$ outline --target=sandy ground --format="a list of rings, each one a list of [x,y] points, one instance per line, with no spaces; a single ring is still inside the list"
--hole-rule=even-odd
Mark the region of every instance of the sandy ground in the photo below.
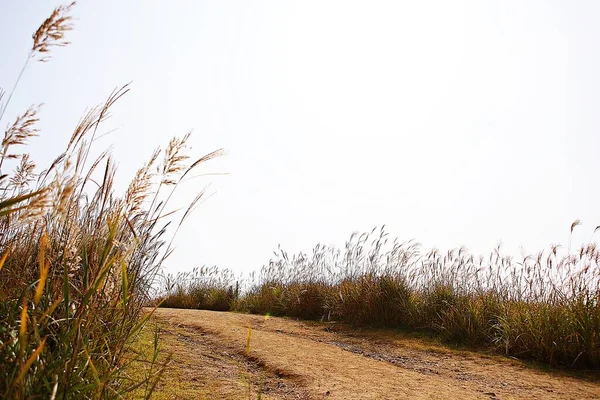
[[[598,374],[576,376],[557,371],[545,371],[506,358],[450,349],[430,341],[387,331],[356,330],[343,325],[303,322],[281,318],[266,318],[261,316],[193,310],[157,309],[156,320],[163,328],[163,339],[173,353],[173,360],[188,385],[193,384],[203,387],[207,398],[256,398],[259,390],[263,399],[547,399],[600,399],[600,378]]]

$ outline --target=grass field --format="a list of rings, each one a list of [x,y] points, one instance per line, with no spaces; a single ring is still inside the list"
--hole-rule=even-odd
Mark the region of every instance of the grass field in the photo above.
[[[594,243],[566,253],[557,246],[533,255],[514,260],[497,249],[487,257],[475,257],[462,248],[443,254],[434,249],[425,252],[415,243],[403,243],[390,239],[385,231],[381,230],[352,236],[342,250],[317,244],[312,252],[290,255],[281,249],[270,262],[245,282],[236,281],[232,273],[215,269],[202,269],[170,278],[164,290],[164,306],[216,310],[228,310],[312,319],[345,321],[360,326],[399,328],[436,334],[444,341],[494,349],[502,354],[568,368],[595,369],[600,368],[600,251]],[[578,221],[570,229],[576,229]]]

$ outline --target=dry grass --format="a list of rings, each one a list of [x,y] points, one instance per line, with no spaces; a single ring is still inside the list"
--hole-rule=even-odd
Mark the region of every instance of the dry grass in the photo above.
[[[175,276],[168,275],[164,278],[165,292],[157,301],[161,307],[180,308],[192,308],[205,309],[217,311],[226,311],[231,309],[239,294],[239,286],[232,272],[228,270],[220,270],[215,267],[201,267],[185,273],[180,273]]]
[[[90,110],[75,128],[65,149],[47,169],[39,172],[24,146],[38,134],[39,106],[32,106],[8,125],[0,147],[0,335],[0,398],[115,398],[140,388],[148,397],[161,372],[155,350],[150,372],[142,377],[132,378],[127,367],[133,361],[131,347],[148,317],[142,317],[142,305],[149,300],[151,287],[162,263],[171,250],[172,239],[166,240],[165,220],[167,200],[186,174],[205,157],[188,167],[186,152],[188,136],[172,141],[161,163],[158,151],[137,173],[123,198],[112,190],[116,172],[110,153],[103,153],[96,159],[90,159],[91,145],[114,104],[130,90],[125,86],[114,91],[105,102]],[[73,4],[56,9],[34,34],[28,60],[48,61],[51,48],[66,45],[65,35],[70,29]],[[0,108],[1,121],[22,74]]]
[[[557,245],[548,251],[516,260],[503,254],[499,248],[486,257],[475,257],[462,248],[443,254],[434,249],[422,254],[419,244],[390,241],[386,232],[382,229],[361,235],[353,234],[343,250],[317,245],[310,254],[302,253],[291,256],[280,249],[268,264],[247,279],[243,295],[232,303],[231,309],[255,313],[298,317],[308,319],[340,320],[363,326],[396,328],[432,333],[449,342],[492,348],[505,355],[571,368],[600,369],[600,251],[594,243],[562,256]],[[181,303],[186,293],[179,292]],[[570,231],[580,224],[576,221]]]

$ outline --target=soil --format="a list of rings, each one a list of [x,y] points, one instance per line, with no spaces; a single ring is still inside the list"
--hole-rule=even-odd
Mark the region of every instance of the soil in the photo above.
[[[168,351],[173,353],[172,363],[187,386],[198,386],[207,398],[320,399],[600,399],[600,375],[596,372],[569,373],[564,371],[548,370],[508,358],[477,352],[453,349],[431,340],[391,331],[356,329],[342,324],[309,322],[263,316],[195,310],[165,309],[156,310],[155,319],[162,328],[162,339]],[[170,386],[170,382],[162,382],[160,386]]]

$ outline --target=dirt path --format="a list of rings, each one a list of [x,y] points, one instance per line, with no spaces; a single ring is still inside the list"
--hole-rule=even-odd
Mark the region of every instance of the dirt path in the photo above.
[[[442,346],[388,332],[374,331],[358,331],[340,325],[307,323],[287,319],[193,310],[158,309],[156,313],[157,321],[168,330],[178,329],[177,339],[182,348],[182,357],[197,352],[197,371],[206,367],[201,360],[211,359],[214,368],[223,368],[223,373],[215,373],[211,379],[229,379],[237,386],[235,374],[246,374],[254,386],[261,387],[263,398],[280,399],[459,399],[600,399],[600,381],[596,380],[571,377],[557,372],[545,372],[530,368],[519,362],[501,358],[451,350]],[[241,398],[226,396],[232,382],[219,388],[221,398]],[[247,348],[249,324],[251,328],[249,354]],[[179,355],[173,354],[175,364]],[[228,356],[219,361],[223,354]]]

